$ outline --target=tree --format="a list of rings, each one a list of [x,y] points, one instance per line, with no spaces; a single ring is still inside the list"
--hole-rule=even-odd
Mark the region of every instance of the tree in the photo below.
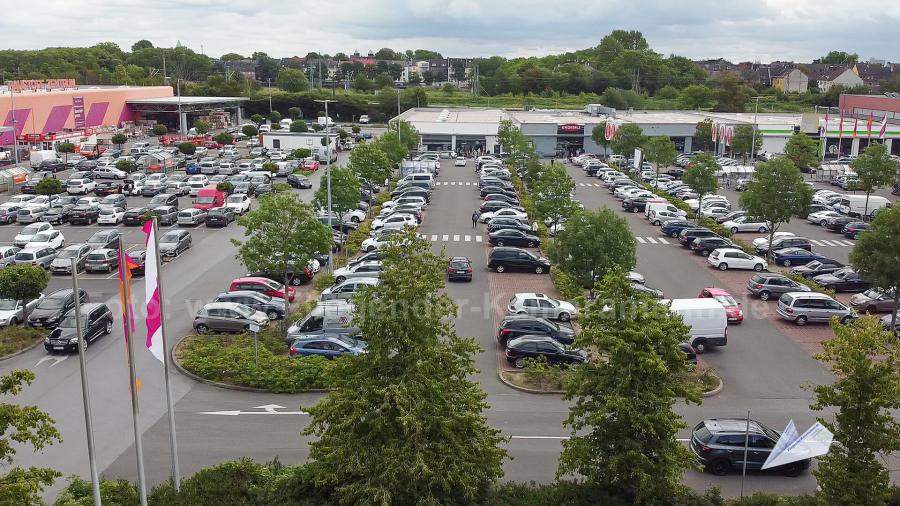
[[[293,120],[296,120],[302,118],[302,110],[298,107],[291,107],[288,109],[288,113],[289,117]]]
[[[192,156],[196,151],[196,147],[193,143],[189,142],[180,142],[177,146],[181,153],[188,156]]]
[[[643,131],[637,124],[631,123],[624,123],[618,130],[610,145],[613,151],[618,154],[626,156],[631,156],[636,148],[642,147],[648,138],[643,135]]]
[[[226,132],[221,132],[214,137],[214,140],[218,143],[224,145],[230,145],[234,143],[234,138],[230,133]]]
[[[819,164],[819,145],[804,133],[794,133],[786,144],[784,151],[785,156],[798,168],[817,167]]]
[[[731,148],[733,153],[742,155],[743,163],[747,164],[748,155],[756,154],[762,147],[762,135],[754,135],[754,130],[752,125],[739,125],[734,128],[734,133],[731,144]]]
[[[291,132],[308,132],[308,126],[306,122],[302,119],[298,119],[291,122],[290,126],[289,128]]]
[[[409,151],[405,144],[399,140],[396,130],[385,132],[372,144],[375,145],[386,155],[392,166],[399,164],[407,155]]]
[[[155,46],[150,41],[145,39],[141,39],[133,44],[131,47],[132,52],[140,51],[141,49],[152,48]]]
[[[702,153],[692,157],[691,161],[682,178],[683,182],[693,189],[698,195],[698,208],[697,213],[698,217],[703,203],[703,196],[715,192],[718,187],[717,173],[720,168],[714,157],[707,153]]]
[[[122,146],[127,142],[128,138],[126,134],[120,133],[115,133],[111,138],[111,142],[115,145],[120,149],[122,149]]]
[[[408,82],[408,84],[412,86],[417,86],[421,84],[422,83],[422,79],[417,72],[414,72],[409,75]]]
[[[35,192],[39,195],[55,195],[63,193],[64,189],[61,181],[53,177],[49,177],[41,180],[35,187]]]
[[[597,145],[603,147],[605,151],[611,142],[606,139],[606,121],[600,123],[593,128],[591,132],[591,138]]]
[[[22,406],[2,401],[10,401],[35,379],[35,375],[32,371],[19,369],[0,377],[0,461],[12,466],[17,449],[28,444],[36,453],[49,445],[63,440],[55,426],[55,421],[47,414],[34,406]],[[32,505],[43,504],[40,496],[45,487],[49,487],[62,474],[52,469],[31,467],[25,469],[15,466],[0,476],[0,504]],[[12,267],[6,267],[1,273]]]
[[[359,134],[361,130],[361,127],[358,125],[352,125],[351,128],[352,133],[355,134]]]
[[[278,171],[278,165],[271,161],[267,161],[262,164],[261,170],[269,172],[275,175]]]
[[[269,113],[268,118],[271,123],[273,126],[277,124],[281,121],[282,117],[280,113],[281,112],[275,111],[274,110]]]
[[[828,64],[853,65],[859,61],[859,56],[855,53],[849,53],[842,51],[831,51],[826,55],[816,60],[815,63]]]
[[[349,160],[349,167],[360,177],[373,184],[379,184],[390,177],[391,171],[391,162],[376,142],[357,145],[350,153]]]
[[[154,135],[159,136],[163,136],[167,134],[168,133],[168,129],[165,124],[157,123],[153,126],[152,130]]]
[[[331,171],[331,210],[337,217],[339,223],[343,223],[345,215],[358,207],[360,200],[360,182],[354,172],[349,168],[337,166],[333,167],[329,166],[326,170]],[[313,202],[320,209],[327,213],[328,195],[327,185],[320,184],[314,195]]]
[[[374,87],[377,89],[388,88],[392,88],[394,85],[394,80],[389,73],[380,73],[375,76],[374,83]]]
[[[541,175],[532,183],[532,194],[537,212],[542,216],[550,220],[551,226],[561,223],[579,209],[578,205],[572,200],[571,195],[575,188],[575,183],[562,164],[543,165]]]
[[[347,139],[349,137],[349,133],[344,129],[340,127],[337,131],[338,138],[341,140]]]
[[[626,221],[605,207],[596,212],[577,212],[569,218],[564,229],[560,231],[549,252],[556,266],[577,279],[585,288],[592,288],[596,281],[615,269],[630,270],[636,263],[635,240]]]
[[[672,497],[686,493],[681,481],[682,474],[695,459],[690,451],[676,440],[676,434],[687,426],[673,408],[679,397],[696,404],[700,403],[699,390],[682,381],[689,369],[678,343],[690,340],[689,328],[662,303],[633,289],[621,269],[606,274],[601,283],[598,300],[587,307],[581,320],[582,328],[574,345],[603,357],[578,365],[566,386],[565,400],[573,402],[564,425],[570,429],[571,437],[564,441],[557,476],[574,475],[593,485],[598,485],[631,504],[664,504],[673,502]]]
[[[250,137],[254,137],[258,135],[258,128],[252,125],[244,125],[242,128],[242,132],[245,136]]]
[[[59,143],[56,149],[58,153],[64,153],[64,164],[68,165],[67,162],[68,154],[75,152],[76,147],[73,143],[69,142],[63,142]]]
[[[257,130],[259,126],[261,126],[264,122],[265,124],[266,119],[263,115],[256,113],[258,114],[253,114],[250,118],[251,121],[257,125]]]
[[[764,220],[768,223],[769,245],[773,242],[774,234],[782,224],[788,223],[793,215],[805,212],[811,203],[813,191],[805,182],[798,168],[786,157],[778,157],[772,160],[757,165],[754,179],[749,183],[740,198],[740,206],[751,216]],[[771,248],[767,254],[771,258],[772,253]]]
[[[712,121],[709,119],[705,119],[697,123],[692,141],[692,147],[696,150],[701,150],[708,151],[714,149],[714,144],[712,140]]]
[[[891,329],[897,329],[897,313],[900,308],[900,206],[891,206],[878,212],[871,223],[870,228],[860,235],[849,255],[850,265],[865,279],[869,280],[873,285],[882,289],[893,295],[894,303]]]
[[[706,86],[697,84],[693,84],[685,87],[680,93],[678,98],[680,106],[685,109],[699,109],[709,107],[712,96],[712,91]]]
[[[312,152],[309,148],[299,148],[292,151],[290,155],[292,157],[295,159],[302,160],[311,156]]]
[[[423,82],[427,85],[431,85],[435,80],[435,76],[433,72],[431,70],[427,70],[422,73],[422,78]]]
[[[116,161],[116,168],[124,172],[129,173],[133,172],[136,168],[136,164],[134,161],[126,159],[121,159]]]
[[[49,274],[41,267],[24,264],[10,265],[0,270],[0,298],[4,299],[17,300],[25,309],[23,313],[23,321],[28,318],[27,304],[41,295],[46,288],[49,281]],[[11,320],[10,324],[16,323]]]
[[[302,70],[287,68],[282,68],[277,74],[276,83],[277,87],[285,91],[293,93],[304,91],[309,88],[309,82],[305,74]]]
[[[644,158],[654,165],[658,179],[661,166],[668,167],[675,162],[677,155],[677,151],[674,142],[667,136],[658,136],[649,138],[644,147]]]
[[[316,253],[330,251],[333,241],[331,229],[319,221],[310,205],[300,201],[295,193],[271,193],[260,199],[258,207],[237,219],[238,223],[244,227],[244,234],[246,238],[243,242],[232,238],[232,242],[238,249],[236,256],[247,269],[252,272],[262,271],[272,272],[285,271],[284,284],[289,285],[289,268],[304,269]]]
[[[864,220],[868,218],[868,204],[871,193],[880,188],[894,183],[897,177],[900,163],[890,158],[890,154],[883,143],[871,143],[859,157],[851,162],[850,166],[858,174],[854,189],[865,191],[866,197],[864,212],[861,216]]]
[[[810,408],[818,411],[829,408],[837,408],[833,421],[819,419],[834,435],[834,442],[825,456],[819,458],[818,468],[814,472],[826,504],[853,504],[886,505],[891,495],[889,474],[882,461],[900,449],[900,425],[893,414],[900,406],[900,358],[895,338],[883,329],[874,317],[864,317],[845,326],[835,321],[831,325],[835,337],[822,343],[823,351],[816,357],[828,365],[836,378],[834,383],[814,386],[815,400]]]
[[[719,81],[719,87],[715,94],[717,103],[714,110],[720,112],[744,112],[746,103],[749,101],[750,97],[745,88],[732,73],[725,73]]]
[[[361,73],[357,73],[353,78],[351,85],[355,90],[362,92],[367,92],[372,90],[374,85],[373,81]]]
[[[482,350],[474,340],[457,336],[450,319],[458,310],[443,289],[446,258],[432,252],[430,243],[409,230],[381,250],[383,267],[378,285],[360,291],[353,299],[357,308],[352,321],[366,337],[366,353],[334,361],[330,376],[332,380],[330,394],[308,410],[312,418],[304,434],[316,436],[311,443],[308,470],[313,481],[335,490],[341,501],[347,504],[479,504],[485,490],[502,475],[501,463],[506,456],[500,431],[487,425],[485,394],[471,376],[476,371],[473,356]]]
[[[200,135],[206,135],[210,130],[210,123],[205,120],[197,120],[194,124],[194,128],[196,132]]]

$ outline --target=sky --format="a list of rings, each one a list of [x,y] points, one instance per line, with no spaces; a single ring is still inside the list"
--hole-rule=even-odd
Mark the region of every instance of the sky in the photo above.
[[[393,0],[42,0],[40,10],[53,15],[39,15],[31,8],[5,9],[0,21],[0,33],[7,34],[0,43],[3,48],[34,49],[55,46],[87,46],[111,40],[127,51],[137,39],[148,39],[157,46],[172,47],[177,42],[214,57],[231,52],[247,55],[259,50],[275,57],[302,56],[312,51],[330,54],[375,51],[385,46],[396,50],[431,49],[450,57],[517,56],[540,56],[596,46],[604,35],[615,29],[641,30],[655,51],[698,59],[722,57],[735,61],[809,61],[836,49],[859,54],[863,60],[873,58],[900,61],[900,42],[895,36],[900,17],[900,0],[742,0]]]

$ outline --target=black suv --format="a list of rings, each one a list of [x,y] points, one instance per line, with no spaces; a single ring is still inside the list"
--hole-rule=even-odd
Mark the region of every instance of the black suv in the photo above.
[[[31,312],[28,317],[28,324],[33,327],[55,328],[65,314],[75,306],[74,290],[70,289],[61,289],[41,299],[37,305]],[[89,301],[88,295],[83,289],[79,289],[80,301],[82,304]]]
[[[124,214],[122,223],[126,226],[137,226],[142,225],[142,219],[144,215],[150,211],[148,207],[138,207],[127,209]]]
[[[505,354],[509,364],[520,369],[527,366],[526,359],[544,357],[550,364],[563,366],[580,364],[587,361],[587,354],[583,350],[567,348],[549,336],[531,335],[526,335],[521,337],[508,341]]]
[[[110,334],[112,330],[113,316],[108,306],[104,303],[82,304],[80,308],[83,338],[85,348],[94,340],[104,335]],[[72,352],[77,350],[77,334],[76,317],[73,309],[67,312],[58,325],[44,341],[45,348],[49,353],[64,352]]]
[[[526,335],[545,335],[550,337],[562,344],[569,345],[573,343],[575,337],[575,333],[571,328],[562,326],[543,318],[529,315],[515,315],[508,316],[499,324],[497,337],[498,343],[505,347],[510,340]]]
[[[710,237],[698,237],[693,240],[690,245],[691,250],[695,253],[707,257],[714,250],[720,248],[733,247],[733,243],[729,240],[718,236],[712,236]]]
[[[781,249],[796,247],[804,249],[808,251],[812,251],[812,244],[807,238],[799,237],[782,237],[780,238],[776,238],[772,243],[772,251],[777,251]],[[763,255],[767,254],[769,250],[769,245],[764,243],[756,247],[756,250],[759,255]]]
[[[747,470],[760,470],[780,437],[780,433],[756,421],[750,420],[748,429],[748,419],[722,419],[708,419],[701,422],[694,427],[689,445],[699,462],[710,473],[721,476],[735,469],[740,469],[744,460],[745,445],[747,453]],[[803,460],[772,468],[773,471],[779,471],[789,476],[796,476],[809,467],[811,459]]]
[[[152,209],[157,207],[166,206],[171,206],[178,207],[178,198],[176,195],[167,193],[159,193],[152,198],[147,206]]]
[[[682,246],[689,248],[690,246],[696,238],[704,238],[718,236],[712,231],[705,228],[685,228],[679,234],[679,240]]]
[[[490,251],[488,261],[488,268],[496,270],[499,274],[508,270],[529,271],[538,274],[550,273],[551,264],[548,259],[536,255],[530,252],[520,248],[508,247],[495,247]]]
[[[84,224],[89,225],[96,222],[99,214],[99,209],[97,208],[86,206],[76,206],[69,211],[68,220],[69,224],[75,225],[78,224]]]

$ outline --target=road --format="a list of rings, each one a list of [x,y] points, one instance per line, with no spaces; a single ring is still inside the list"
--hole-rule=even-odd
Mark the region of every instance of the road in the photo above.
[[[470,215],[480,202],[472,166],[461,168],[446,162],[420,232],[448,255],[466,255],[475,262],[475,279],[470,283],[448,284],[447,291],[460,308],[455,323],[458,334],[476,338],[485,350],[476,358],[477,379],[489,396],[488,422],[511,438],[507,446],[512,458],[504,464],[505,480],[547,482],[553,481],[561,439],[568,435],[562,425],[569,407],[559,396],[525,394],[506,387],[497,377],[496,323],[503,300],[497,300],[498,288],[546,286],[548,276],[522,275],[514,280],[485,270],[486,246],[481,225],[473,232]],[[676,409],[690,425],[706,417],[746,416],[749,409],[752,417],[779,429],[792,417],[802,429],[813,423],[816,414],[807,409],[812,395],[800,385],[830,381],[793,329],[774,320],[767,305],[746,299],[748,320],[729,330],[729,345],[703,357],[724,378],[724,390],[699,406],[678,405]],[[277,457],[284,463],[303,462],[307,457],[307,439],[299,435],[308,418],[302,414],[279,414],[315,404],[321,394],[277,395],[230,391],[197,383],[175,372],[173,378],[181,467],[184,476],[215,463],[244,456],[263,461]],[[36,454],[24,450],[17,457],[17,465],[51,466],[66,474],[88,475],[77,360],[43,361],[45,352],[39,348],[0,364],[0,375],[20,366],[35,369],[37,381],[16,400],[20,403],[37,405],[54,416],[65,441]],[[113,334],[93,344],[87,353],[99,467],[104,476],[136,478],[126,363],[121,327],[117,325]],[[227,287],[227,281],[243,273],[229,240],[241,236],[239,227],[232,225],[221,231],[194,230],[194,247],[163,268],[170,346],[189,331],[193,316],[200,305]],[[639,241],[637,269],[645,275],[648,284],[664,290],[667,297],[693,297],[705,286],[740,286],[741,280],[719,274],[673,244],[648,241],[662,236],[638,216],[623,213]],[[140,382],[141,424],[148,480],[152,485],[166,480],[171,472],[161,364],[138,348],[136,364]],[[816,484],[809,473],[793,479],[766,473],[748,476],[747,491],[810,492]],[[739,493],[740,476],[717,477],[688,470],[684,482],[698,489],[718,485],[726,496]],[[94,300],[118,301],[118,283],[114,276],[83,276],[81,283]],[[578,186],[577,197],[588,209],[620,205],[603,187]],[[69,243],[87,236],[88,231],[62,227]],[[577,167],[568,167],[578,184],[594,184]],[[0,227],[0,242],[8,241],[20,227]],[[314,189],[299,191],[308,200],[320,182],[321,173],[313,175]],[[140,231],[128,231],[126,244],[142,242]],[[141,305],[142,280],[134,283],[136,308]],[[69,286],[67,279],[53,279],[50,290]],[[144,329],[143,319],[138,314],[137,329]],[[207,414],[238,410],[242,414]],[[742,296],[741,291],[732,287],[733,295]],[[813,334],[824,330],[810,327]],[[686,429],[678,437],[689,437]]]

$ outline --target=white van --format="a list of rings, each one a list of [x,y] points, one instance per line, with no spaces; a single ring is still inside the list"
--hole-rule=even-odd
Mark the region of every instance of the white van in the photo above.
[[[866,195],[845,195],[837,205],[837,211],[842,214],[852,217],[862,217],[865,212],[870,217],[877,211],[882,208],[890,206],[890,200],[884,197],[872,195],[868,196],[868,204],[866,204]]]
[[[286,339],[289,343],[305,334],[318,334],[325,333],[336,334],[345,334],[354,333],[355,329],[350,326],[355,308],[353,304],[346,300],[339,299],[319,302],[315,308],[303,318],[294,322],[288,329]]]
[[[283,129],[289,129],[292,122],[292,120],[288,118],[284,119],[281,119],[279,124],[282,130]]]
[[[416,173],[405,176],[399,180],[398,184],[409,181],[410,182],[419,182],[423,181],[428,182],[431,187],[435,186],[434,185],[434,178],[433,174],[427,173]]]
[[[30,164],[32,168],[38,168],[44,161],[48,161],[61,164],[62,160],[55,150],[41,150],[39,151],[34,151],[30,153]]]
[[[652,211],[666,211],[686,217],[686,213],[676,207],[667,200],[663,198],[654,199],[648,200],[645,209],[645,217],[649,220]]]
[[[129,153],[133,156],[135,155],[148,154],[150,150],[151,144],[148,142],[135,142],[132,146]]]
[[[723,346],[727,345],[727,316],[725,308],[719,302],[712,298],[692,298],[690,299],[673,299],[669,301],[660,301],[664,304],[668,304],[671,312],[682,317],[684,322],[690,329],[690,343],[695,349],[698,354],[703,353],[711,347]]]

